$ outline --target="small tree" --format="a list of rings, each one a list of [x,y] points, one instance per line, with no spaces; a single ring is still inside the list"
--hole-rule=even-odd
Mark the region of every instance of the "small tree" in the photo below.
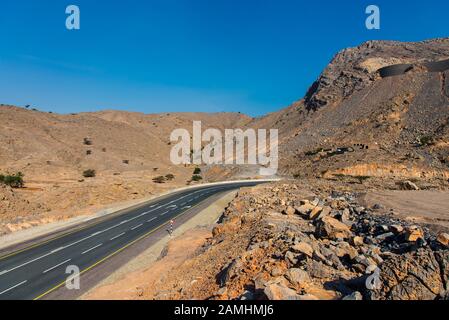
[[[18,174],[10,175],[0,175],[0,183],[7,185],[13,188],[23,188],[24,186],[24,181],[23,179],[24,175],[20,172],[16,173]]]
[[[84,145],[88,145],[88,146],[92,145],[92,140],[89,138],[84,138],[83,143],[84,141]]]
[[[201,173],[201,169],[198,167],[197,166],[194,170],[193,174],[196,175],[202,174]]]
[[[165,183],[166,179],[164,176],[159,176],[154,178],[153,177],[153,181],[154,183],[158,183],[160,184]]]
[[[429,146],[434,144],[434,140],[433,137],[429,136],[423,136],[419,138],[419,143],[423,146]]]
[[[96,176],[96,171],[92,169],[88,169],[83,172],[83,176],[86,178],[92,178]]]
[[[170,181],[176,178],[175,177],[173,174],[168,174],[165,176],[166,180]]]
[[[203,178],[199,175],[193,175],[192,177],[192,181],[193,181],[197,182],[202,180]]]

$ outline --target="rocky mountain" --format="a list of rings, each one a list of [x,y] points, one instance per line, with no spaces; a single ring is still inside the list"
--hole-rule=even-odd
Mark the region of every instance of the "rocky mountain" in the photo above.
[[[355,48],[346,49],[337,54],[315,83],[311,87],[304,98],[286,109],[253,122],[253,126],[279,128],[281,137],[280,145],[282,174],[298,176],[304,175],[323,176],[346,175],[388,177],[406,177],[420,179],[436,179],[445,182],[449,177],[448,123],[449,119],[449,84],[446,80],[449,74],[449,38],[412,43],[385,41],[370,41]],[[394,76],[379,72],[382,68],[405,69]],[[426,63],[440,61],[438,73]]]

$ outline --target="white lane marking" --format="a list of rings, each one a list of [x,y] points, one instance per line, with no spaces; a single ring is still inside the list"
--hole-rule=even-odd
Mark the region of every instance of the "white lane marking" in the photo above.
[[[181,209],[188,209],[192,207],[190,206],[186,206]]]
[[[65,248],[63,247],[61,247],[57,249],[51,251],[52,254],[62,250]]]
[[[83,256],[84,254],[89,252],[101,246],[103,244],[100,244],[87,250],[83,252],[82,253]]]
[[[126,233],[124,232],[110,239],[110,241],[112,241],[124,235]]]
[[[133,230],[134,230],[142,226],[144,224],[140,224],[136,226],[132,228],[130,229]]]
[[[0,273],[0,275],[3,275],[10,272],[27,265],[31,263],[39,260],[52,254],[80,243],[86,240],[103,233],[119,226],[136,219],[142,215],[126,220],[123,221],[111,227],[98,232],[96,232],[82,239],[76,241],[66,246],[59,248],[41,256],[13,268],[9,270],[5,270]],[[146,213],[149,213],[155,211],[165,206],[166,205],[161,205],[156,208]],[[190,195],[187,195],[177,199],[178,200],[182,199]],[[199,190],[197,191],[192,193],[192,194],[197,193],[202,191],[203,190]],[[160,215],[162,216],[168,213],[168,211],[163,213]],[[195,199],[199,198],[202,194],[198,195]],[[154,219],[150,220],[153,221]]]
[[[3,274],[5,274],[20,268],[27,265],[31,263],[39,260],[43,258],[52,254],[51,252],[48,253],[43,255],[39,257],[24,263],[13,268],[5,271],[4,272]]]
[[[184,202],[180,204],[180,206],[184,206],[187,202]]]
[[[156,219],[158,218],[156,217],[154,217],[152,218],[146,222],[151,222],[155,220]]]
[[[170,205],[172,206],[168,206],[167,209],[173,208],[177,208],[177,205]]]
[[[16,285],[5,290],[1,292],[0,291],[0,295],[1,295],[10,291],[26,283],[28,281],[26,280]]]
[[[163,213],[161,213],[160,216],[162,216],[168,213],[169,211]]]
[[[69,259],[65,261],[60,263],[60,264],[54,266],[44,271],[43,274],[44,274],[57,268],[60,266],[61,266],[70,261],[72,260],[70,259]]]

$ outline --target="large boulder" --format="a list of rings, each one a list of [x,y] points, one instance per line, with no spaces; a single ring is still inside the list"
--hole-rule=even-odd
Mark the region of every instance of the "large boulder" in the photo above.
[[[343,223],[332,217],[327,216],[319,220],[316,227],[316,233],[318,237],[323,238],[328,238],[333,240],[344,239],[348,239],[352,237],[352,233],[349,227]]]
[[[283,284],[281,283],[270,283],[265,287],[264,292],[268,299],[271,300],[298,300],[299,296],[295,290],[289,288]]]

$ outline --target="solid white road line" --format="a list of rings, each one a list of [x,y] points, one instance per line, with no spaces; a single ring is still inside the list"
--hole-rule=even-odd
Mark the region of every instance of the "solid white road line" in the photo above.
[[[112,241],[124,235],[126,233],[124,232],[110,239],[110,241]]]
[[[15,267],[11,269],[4,271],[3,275],[4,274],[5,274],[20,268],[27,265],[31,263],[39,260],[43,258],[52,254],[51,252],[50,252],[46,254],[34,259],[22,264]]]
[[[134,230],[142,226],[144,224],[140,224],[136,226],[132,228],[130,229],[133,230]]]
[[[0,295],[1,295],[10,291],[26,283],[28,281],[26,280],[22,282],[1,292],[0,291]]]
[[[87,250],[83,252],[82,253],[83,256],[84,254],[89,252],[101,246],[103,244],[100,244]]]
[[[48,269],[43,272],[43,274],[44,274],[55,269],[60,266],[61,266],[66,263],[72,260],[70,259],[67,260],[59,264]]]

